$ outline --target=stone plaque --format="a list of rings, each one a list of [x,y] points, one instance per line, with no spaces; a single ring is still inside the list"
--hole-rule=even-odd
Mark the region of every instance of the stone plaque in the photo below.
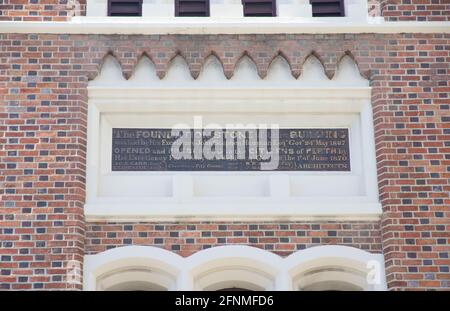
[[[112,134],[112,171],[252,171],[267,170],[262,168],[262,164],[271,162],[276,165],[268,170],[284,171],[350,171],[349,130],[345,128],[279,129],[277,143],[273,142],[270,129],[262,132],[266,134],[267,141],[265,149],[260,149],[260,144],[266,141],[259,138],[262,133],[260,129],[248,130],[237,130],[233,133],[222,129],[209,131],[209,136],[199,130],[183,130],[189,140],[190,146],[183,145],[185,153],[183,157],[173,155],[172,145],[181,138],[179,133],[172,137],[171,129],[161,128],[114,128]],[[215,157],[208,156],[204,151],[213,150]],[[216,144],[212,147],[211,139],[214,134]],[[233,148],[226,144],[232,141],[236,142]],[[274,161],[276,152],[278,160]],[[240,153],[236,150],[241,146]],[[257,135],[252,137],[250,132]]]

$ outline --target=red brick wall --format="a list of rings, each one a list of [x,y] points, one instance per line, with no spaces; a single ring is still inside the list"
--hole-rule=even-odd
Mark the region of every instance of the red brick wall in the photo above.
[[[21,289],[60,289],[74,287],[65,282],[67,265],[70,260],[82,262],[84,253],[84,229],[83,208],[85,193],[86,101],[86,91],[79,72],[74,71],[79,65],[71,63],[73,42],[66,36],[0,35],[0,67],[3,86],[0,90],[0,158],[1,183],[0,188],[0,288]]]
[[[286,256],[298,250],[317,245],[342,245],[354,247],[376,253],[381,253],[381,237],[379,221],[372,222],[343,222],[329,223],[325,222],[257,223],[235,223],[231,222],[197,223],[88,223],[86,230],[86,254],[94,254],[108,249],[126,245],[150,245],[164,248],[175,252],[183,256],[188,256],[200,250],[211,247],[229,244],[244,244],[271,251],[281,256]]]
[[[383,15],[387,21],[450,21],[450,0],[382,0],[382,9]]]
[[[162,246],[187,254],[205,245],[220,245],[219,235],[234,235],[225,241],[268,247],[281,254],[318,244],[346,244],[376,252],[382,249],[386,258],[388,284],[391,289],[409,289],[450,288],[449,258],[450,224],[450,109],[449,88],[450,36],[441,34],[279,35],[160,36],[140,36],[0,34],[0,181],[0,257],[0,287],[7,289],[30,288],[81,288],[65,283],[68,262],[74,259],[81,262],[84,252],[93,253],[112,247],[127,244],[145,244]],[[251,224],[264,232],[273,232],[274,240],[266,240],[258,232],[250,233],[250,224],[179,224],[181,230],[178,237],[169,235],[178,230],[173,224],[159,224],[164,230],[157,229],[155,224],[135,224],[131,233],[124,227],[132,224],[88,224],[85,237],[82,209],[85,197],[86,99],[87,79],[95,77],[106,53],[116,54],[126,76],[130,75],[140,55],[145,52],[154,60],[159,75],[163,76],[170,60],[179,52],[185,56],[194,76],[199,72],[203,60],[213,51],[222,60],[227,76],[231,76],[235,64],[246,51],[255,61],[261,76],[265,74],[272,58],[281,51],[286,56],[296,76],[301,72],[301,65],[312,50],[321,59],[329,76],[334,74],[338,61],[343,55],[350,54],[357,62],[362,73],[370,78],[373,89],[373,102],[380,196],[384,211],[381,227],[381,245],[377,223],[292,223],[276,224],[273,228],[268,224]],[[187,239],[189,234],[195,235],[193,246]],[[211,237],[201,235],[211,231]],[[241,230],[244,237],[235,235]]]
[[[72,15],[85,15],[85,8],[86,0],[0,0],[0,21],[4,20],[23,21],[65,21]],[[78,3],[77,7],[73,6],[76,1]],[[79,14],[74,12],[79,11]]]
[[[375,59],[379,64],[379,75],[373,75],[373,99],[378,175],[380,196],[384,212],[382,223],[383,241],[383,252],[385,256],[388,285],[393,289],[450,287],[449,259],[450,225],[450,123],[449,46],[448,35],[435,35],[433,39],[423,35],[406,34],[396,38],[392,37],[388,39],[384,56]]]

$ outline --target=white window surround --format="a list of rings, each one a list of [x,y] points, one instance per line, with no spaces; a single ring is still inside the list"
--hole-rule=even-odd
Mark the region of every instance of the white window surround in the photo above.
[[[282,18],[286,17],[291,18],[296,17],[308,20],[313,19],[312,14],[312,7],[308,0],[276,0],[277,10],[277,16],[274,18]],[[224,18],[238,18],[243,17],[243,6],[241,0],[210,0],[210,14],[211,18],[223,19]],[[142,9],[142,18],[175,18],[174,5],[174,0],[143,0]],[[368,6],[367,1],[355,0],[345,0],[345,17],[329,18],[325,18],[325,20],[343,19],[347,21],[364,21],[368,19]],[[86,17],[107,17],[107,12],[108,0],[87,0],[86,5]]]
[[[261,80],[256,73],[256,67],[247,56],[239,62],[231,79],[226,79],[219,61],[212,55],[205,63],[197,81],[191,77],[187,65],[181,57],[175,57],[164,79],[159,80],[150,61],[145,58],[140,61],[132,77],[127,80],[123,78],[120,67],[111,57],[105,63],[99,76],[88,86],[88,139],[86,220],[130,221],[219,220],[308,220],[313,219],[378,220],[381,214],[376,175],[370,86],[360,75],[350,57],[344,57],[334,78],[330,80],[325,76],[322,65],[315,57],[311,56],[303,66],[303,73],[297,80],[291,76],[288,63],[281,57],[272,62],[266,78]],[[223,124],[230,123],[262,123],[278,122],[281,127],[344,127],[350,129],[351,161],[352,171],[345,172],[111,172],[111,132],[114,127],[169,127],[180,121],[189,124],[194,116],[200,114],[207,121]]]
[[[94,255],[86,255],[84,259],[84,290],[140,289],[161,290],[214,290],[230,287],[240,287],[256,290],[326,290],[337,289],[386,291],[384,264],[383,254],[373,254],[353,247],[330,245],[313,247],[298,251],[285,258],[261,249],[242,245],[226,245],[203,250],[187,257],[182,257],[172,252],[152,246],[126,246],[113,249]],[[368,273],[375,276],[376,282],[367,282]]]

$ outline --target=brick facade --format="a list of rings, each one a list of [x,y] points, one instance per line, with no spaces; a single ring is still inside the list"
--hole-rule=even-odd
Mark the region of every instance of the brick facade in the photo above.
[[[387,21],[450,21],[450,1],[446,0],[381,0],[382,15],[384,16]]]
[[[231,244],[244,244],[271,251],[281,256],[287,256],[295,251],[318,245],[341,245],[350,246],[376,253],[381,253],[381,236],[379,222],[303,222],[281,223],[277,222],[263,223],[232,222],[190,223],[88,223],[86,230],[86,254],[95,254],[116,247],[127,245],[150,245],[164,248],[184,256],[188,256],[200,250],[216,246]]]
[[[1,248],[0,285],[2,289],[34,289],[75,288],[64,281],[69,260],[81,261],[85,253],[93,254],[112,247],[133,244],[160,246],[185,255],[206,247],[228,243],[249,244],[286,255],[297,249],[320,244],[336,244],[349,245],[385,255],[388,286],[392,289],[450,289],[450,209],[450,85],[450,36],[446,34],[277,35],[159,36],[94,35],[0,34],[0,196],[0,232]],[[260,75],[264,76],[272,59],[280,53],[289,61],[294,75],[299,76],[304,61],[313,51],[322,62],[331,78],[342,55],[350,55],[355,59],[362,74],[371,80],[380,198],[384,211],[382,222],[315,223],[171,223],[163,224],[141,223],[84,223],[86,130],[87,114],[87,81],[96,76],[105,55],[113,54],[121,63],[125,76],[129,77],[140,56],[145,52],[155,63],[158,74],[163,77],[171,59],[178,53],[185,57],[194,76],[198,75],[202,63],[209,54],[214,53],[222,60],[227,77],[231,76],[236,62],[246,52],[256,62]]]
[[[0,20],[25,21],[65,21],[73,15],[85,15],[85,10],[86,0],[0,0]]]

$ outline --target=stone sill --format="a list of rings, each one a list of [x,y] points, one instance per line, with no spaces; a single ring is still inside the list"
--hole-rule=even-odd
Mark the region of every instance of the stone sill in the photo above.
[[[22,22],[0,21],[0,33],[43,33],[66,34],[139,34],[143,35],[188,34],[337,34],[386,33],[450,33],[450,22],[387,22],[374,18],[367,21],[357,22],[336,18],[307,19],[303,18],[266,18],[262,17],[250,18],[213,18],[209,17],[197,18],[148,18],[138,17],[134,18],[112,17],[73,17],[71,21],[65,22]]]

